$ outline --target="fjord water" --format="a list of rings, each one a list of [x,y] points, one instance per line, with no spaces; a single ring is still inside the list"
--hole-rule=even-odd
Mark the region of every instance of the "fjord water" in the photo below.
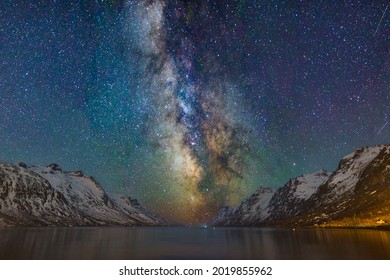
[[[262,228],[197,228],[175,227],[85,227],[81,228],[14,228],[0,229],[0,259],[168,259],[390,259],[390,231],[346,229],[300,229]]]

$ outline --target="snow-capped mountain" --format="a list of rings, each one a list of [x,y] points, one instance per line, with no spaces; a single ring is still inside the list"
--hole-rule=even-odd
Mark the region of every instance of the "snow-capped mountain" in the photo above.
[[[64,171],[56,164],[51,164],[47,166],[29,167],[24,164],[15,165],[6,163],[0,163],[0,225],[14,225],[29,226],[52,225],[74,226],[79,225],[163,225],[164,221],[141,207],[138,202],[125,196],[115,195],[108,195],[93,177],[85,176],[81,171],[69,172]]]
[[[340,162],[337,169],[331,174],[323,170],[312,174],[300,176],[290,180],[282,187],[275,192],[269,200],[258,194],[262,189],[258,191],[236,208],[231,208],[230,212],[222,218],[220,213],[219,218],[214,219],[211,223],[217,225],[299,225],[306,226],[311,225],[334,226],[376,226],[390,224],[390,145],[379,145],[371,147],[363,147],[344,157]],[[256,207],[249,207],[249,205],[256,205]]]
[[[272,198],[268,206],[270,215],[266,218],[271,221],[288,219],[293,216],[299,215],[303,210],[300,206],[304,202],[308,200],[318,189],[321,185],[329,179],[330,173],[324,170],[321,170],[313,174],[302,175],[298,177],[291,179],[282,187],[277,190],[275,194]]]
[[[284,219],[299,213],[300,209],[298,207],[300,203],[307,200],[318,188],[318,187],[328,179],[330,174],[323,170],[320,171],[313,174],[304,175],[291,179],[282,187],[276,191],[270,188],[264,187],[259,188],[257,191],[235,208],[227,206],[221,209],[219,215],[210,223],[218,225],[252,225],[261,223],[268,220],[277,220]]]
[[[269,216],[269,210],[268,205],[275,192],[273,189],[269,188],[261,187],[253,194],[249,198],[244,201],[237,207],[232,207],[226,206],[221,209],[218,215],[210,224],[225,225],[253,224],[263,220]]]
[[[236,207],[225,206],[220,209],[218,215],[209,223],[212,225],[227,225],[231,223],[233,223],[233,215],[236,208]]]
[[[315,224],[342,226],[342,225],[355,226],[363,225],[368,226],[383,225],[390,224],[390,145],[378,145],[371,147],[363,147],[344,157],[340,162],[335,172],[333,172],[328,181],[323,184],[303,206],[306,210],[305,215],[300,218],[297,222],[308,225]]]

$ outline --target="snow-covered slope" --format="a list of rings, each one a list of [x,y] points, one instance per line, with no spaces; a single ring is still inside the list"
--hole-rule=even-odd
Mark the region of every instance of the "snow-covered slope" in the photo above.
[[[218,215],[208,224],[213,225],[226,225],[233,222],[233,215],[236,208],[236,207],[225,206],[220,209]]]
[[[385,149],[389,150],[390,147],[386,147],[382,145],[378,146],[370,147],[364,147],[346,156],[341,160],[338,168],[327,183],[330,189],[329,196],[332,199],[336,198],[353,189],[356,185],[360,178],[362,173],[367,166],[377,157],[381,150]]]
[[[317,191],[320,186],[329,179],[330,173],[324,170],[321,170],[315,173],[303,175],[289,180],[285,185],[277,190],[275,194],[272,198],[269,204],[269,210],[270,214],[268,218],[270,221],[287,219],[293,216],[297,215],[302,212],[302,208],[300,206],[303,202],[307,200]]]
[[[273,194],[270,200],[259,198],[254,199],[250,204],[257,207],[242,207],[248,204],[247,199],[226,218],[212,221],[219,225],[311,225],[315,224],[337,226],[374,226],[378,224],[383,225],[390,223],[390,145],[378,145],[371,147],[363,147],[344,157],[340,162],[337,169],[331,174],[323,170],[312,174],[300,176],[290,180]],[[256,192],[252,197],[257,197]]]
[[[115,205],[125,213],[130,216],[135,220],[141,223],[148,223],[152,224],[157,221],[161,223],[161,224],[165,224],[166,222],[165,220],[141,206],[137,200],[129,198],[128,196],[111,193],[110,192],[109,196]]]
[[[307,200],[318,188],[318,187],[328,179],[330,174],[329,174],[324,170],[322,170],[313,174],[303,175],[290,180],[282,187],[275,192],[273,189],[261,187],[257,191],[235,208],[224,207],[216,218],[210,224],[221,225],[252,225],[261,223],[268,220],[278,219],[288,217],[295,214],[298,210],[296,206],[302,201]],[[225,209],[231,209],[228,211]]]
[[[85,176],[81,171],[71,172],[65,172],[56,164],[51,164],[47,166],[28,167],[24,164],[16,165],[4,163],[0,165],[0,225],[24,225],[28,226],[41,225],[62,225],[66,226],[77,225],[160,225],[164,223],[161,219],[142,208],[136,200],[132,200],[124,196],[114,195],[110,197],[93,177]]]
[[[236,225],[245,224],[249,225],[261,221],[269,216],[269,212],[268,205],[274,193],[273,189],[264,187],[260,187],[254,194],[244,201],[237,207],[232,207],[226,206],[221,209],[217,217],[210,222],[210,224],[215,225]]]
[[[344,157],[340,162],[337,169],[333,172],[328,181],[321,186],[312,196],[303,207],[307,209],[305,216],[300,219],[300,223],[313,224],[334,223],[335,220],[345,220],[341,223],[346,223],[353,224],[359,222],[369,225],[379,219],[386,219],[389,224],[390,212],[390,145],[378,145],[370,147],[363,147]],[[346,222],[347,218],[353,219],[350,221]]]
[[[246,200],[236,209],[235,214],[239,217],[239,221],[245,223],[256,223],[265,219],[270,215],[269,204],[275,192],[272,188],[259,188],[255,193]]]

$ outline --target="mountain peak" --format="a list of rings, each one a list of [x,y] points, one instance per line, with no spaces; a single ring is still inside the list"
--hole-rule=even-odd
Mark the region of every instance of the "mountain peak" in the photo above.
[[[44,166],[33,166],[28,168],[26,164],[18,165],[5,163],[0,165],[0,216],[5,217],[0,220],[0,225],[39,226],[55,225],[60,226],[103,225],[165,225],[164,221],[140,206],[138,202],[122,196],[113,195],[109,196],[95,179],[91,176],[86,176],[80,171],[63,171],[59,165],[54,163]]]
[[[362,147],[343,157],[335,171],[330,173],[323,169],[311,174],[302,175],[291,179],[283,186],[276,191],[269,200],[263,200],[258,189],[249,199],[244,200],[240,207],[234,210],[234,214],[217,223],[221,225],[278,225],[309,225],[320,224],[329,226],[378,226],[378,220],[384,222],[379,225],[388,225],[390,218],[389,212],[390,206],[390,145],[378,145],[370,147]],[[249,205],[256,205],[255,209]]]

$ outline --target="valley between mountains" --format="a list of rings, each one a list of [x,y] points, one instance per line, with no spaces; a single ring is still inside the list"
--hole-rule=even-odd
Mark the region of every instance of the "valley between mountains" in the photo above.
[[[238,206],[227,206],[222,208],[219,213],[209,224],[213,226],[286,226],[290,227],[307,226],[330,227],[389,227],[390,221],[390,145],[379,145],[370,147],[362,147],[341,159],[337,168],[333,173],[324,170],[290,179],[284,186],[276,190],[262,186]],[[63,171],[57,163],[44,166],[28,166],[23,163],[18,164],[0,163],[0,226],[165,226],[170,223],[141,206],[136,200],[123,195],[108,194],[93,177],[86,176],[80,171]]]

